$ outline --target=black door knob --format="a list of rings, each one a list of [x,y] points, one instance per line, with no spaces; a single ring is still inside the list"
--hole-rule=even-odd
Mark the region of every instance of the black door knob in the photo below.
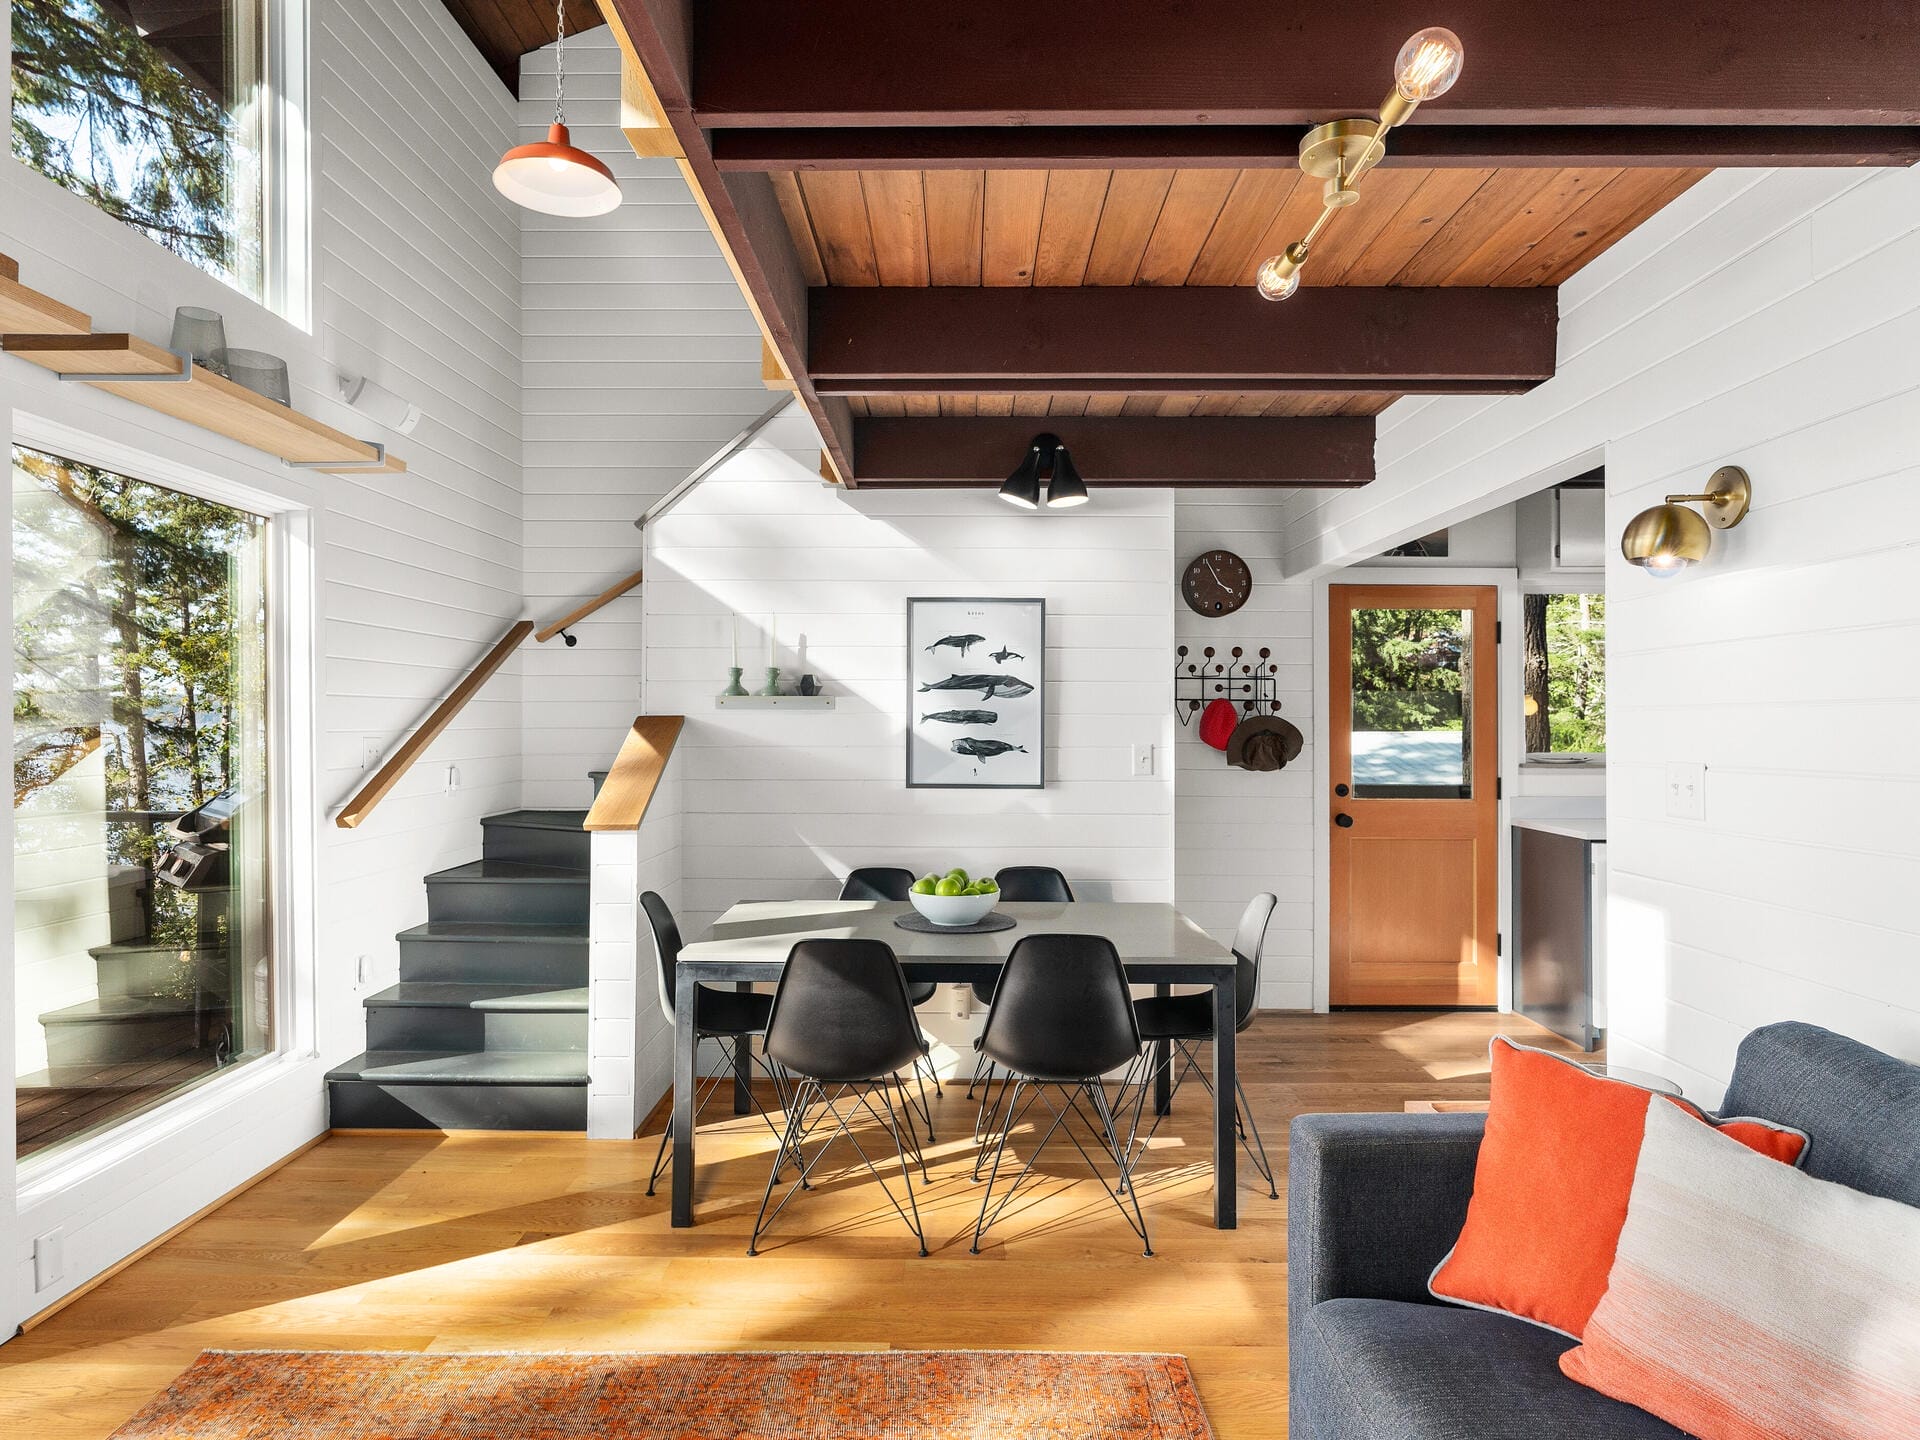
[[[1336,784],[1335,791],[1337,797],[1346,797],[1350,792],[1349,787],[1346,783]]]
[[[1354,823],[1353,817],[1345,813],[1335,814],[1334,823],[1341,828],[1350,828]]]

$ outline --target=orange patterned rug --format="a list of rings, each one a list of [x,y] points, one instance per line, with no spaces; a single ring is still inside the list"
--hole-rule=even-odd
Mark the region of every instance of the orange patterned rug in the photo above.
[[[1185,1358],[1167,1355],[982,1352],[595,1354],[455,1354],[245,1351],[205,1353],[156,1400],[114,1434],[117,1440],[562,1440],[857,1440],[1210,1440],[1211,1434]]]

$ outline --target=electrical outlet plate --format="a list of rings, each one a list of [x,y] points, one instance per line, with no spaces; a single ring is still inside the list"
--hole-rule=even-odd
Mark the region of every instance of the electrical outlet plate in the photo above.
[[[1150,744],[1132,746],[1131,763],[1131,774],[1135,777],[1152,777],[1155,772],[1154,746]]]
[[[35,1238],[33,1245],[34,1280],[36,1293],[44,1291],[59,1283],[64,1277],[64,1230],[57,1229]]]
[[[363,772],[374,769],[380,764],[383,753],[383,745],[379,737],[363,737],[360,768]]]
[[[451,794],[459,790],[461,782],[459,768],[454,765],[448,765],[445,772],[444,793]]]
[[[1705,821],[1706,766],[1702,763],[1674,762],[1666,766],[1665,777],[1666,813],[1668,817],[1693,821]]]

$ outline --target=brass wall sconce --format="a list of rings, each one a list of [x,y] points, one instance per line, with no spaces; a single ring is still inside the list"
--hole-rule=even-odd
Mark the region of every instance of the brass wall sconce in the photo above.
[[[1254,280],[1259,294],[1268,300],[1284,300],[1296,292],[1310,248],[1334,213],[1359,201],[1358,181],[1384,156],[1387,133],[1405,122],[1421,103],[1446,93],[1459,77],[1465,54],[1457,34],[1439,25],[1416,33],[1403,44],[1394,64],[1394,85],[1380,105],[1378,119],[1354,118],[1329,122],[1311,129],[1299,146],[1299,165],[1305,173],[1324,182],[1322,212],[1305,235],[1262,263]]]
[[[1668,495],[1664,503],[1641,512],[1625,528],[1620,545],[1627,561],[1656,578],[1667,578],[1706,558],[1711,548],[1713,529],[1729,529],[1739,524],[1750,508],[1751,487],[1748,472],[1737,466],[1724,466],[1714,472],[1705,493]],[[1704,514],[1686,507],[1697,504],[1704,507]]]

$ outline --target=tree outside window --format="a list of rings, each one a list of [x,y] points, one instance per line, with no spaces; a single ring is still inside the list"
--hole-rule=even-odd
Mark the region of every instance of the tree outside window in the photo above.
[[[1523,684],[1525,711],[1525,750],[1530,754],[1604,754],[1606,746],[1605,595],[1585,593],[1523,596]]]
[[[12,0],[12,153],[24,163],[256,300],[266,295],[263,119],[266,107],[264,0]]]

